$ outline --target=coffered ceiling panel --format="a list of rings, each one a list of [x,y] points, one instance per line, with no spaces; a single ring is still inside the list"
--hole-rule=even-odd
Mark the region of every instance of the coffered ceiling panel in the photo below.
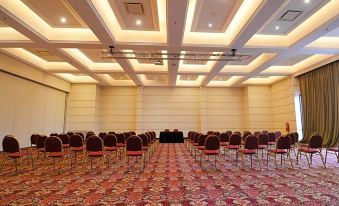
[[[0,52],[27,64],[72,83],[93,83],[105,86],[165,86],[196,87],[242,87],[248,85],[269,85],[290,75],[297,75],[339,59],[339,0],[164,0],[0,0]]]

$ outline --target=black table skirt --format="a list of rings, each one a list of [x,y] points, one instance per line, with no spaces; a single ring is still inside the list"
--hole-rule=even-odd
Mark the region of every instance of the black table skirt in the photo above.
[[[181,131],[177,132],[160,132],[159,141],[161,143],[184,143],[184,141],[183,132],[179,132]]]

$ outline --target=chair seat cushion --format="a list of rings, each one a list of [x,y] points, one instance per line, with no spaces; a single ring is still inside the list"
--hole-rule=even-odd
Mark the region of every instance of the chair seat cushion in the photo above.
[[[65,148],[69,148],[71,146],[68,144],[63,144],[61,145]]]
[[[205,148],[205,146],[198,146],[196,147],[200,150],[204,150]]]
[[[116,151],[117,149],[117,147],[110,147],[106,146],[105,145],[104,150],[109,151]]]
[[[240,147],[240,145],[230,145],[229,144],[228,149],[239,149]]]
[[[314,148],[302,147],[297,150],[301,152],[312,153],[319,153],[320,151],[321,150]]]
[[[267,148],[267,145],[258,145],[258,149],[263,149]]]
[[[228,144],[228,142],[220,142],[220,146],[227,146]]]
[[[194,146],[198,146],[198,143],[193,143]]]
[[[117,147],[125,147],[125,144],[123,143],[117,143]]]
[[[142,149],[144,150],[148,150],[149,147],[147,146],[143,146]]]
[[[27,152],[16,152],[14,153],[7,153],[7,156],[11,158],[18,158],[26,156],[31,156],[31,153]]]
[[[82,151],[85,149],[81,146],[79,147],[71,147],[71,150],[74,151]]]
[[[244,154],[253,154],[257,153],[257,150],[255,149],[242,149],[238,151]]]
[[[339,152],[339,148],[338,147],[334,147],[332,148],[327,148],[327,150],[337,152]]]
[[[284,154],[288,152],[288,150],[286,149],[269,149],[271,150],[267,150],[270,152],[280,154]]]
[[[128,156],[142,156],[143,152],[141,151],[127,151],[126,154]]]
[[[100,151],[88,151],[87,154],[89,156],[103,156],[104,154],[104,152]]]
[[[219,154],[219,150],[202,150],[203,154],[208,155],[218,155]]]
[[[274,145],[276,143],[274,142],[268,142],[268,145]]]
[[[67,152],[50,152],[49,154],[48,152],[48,157],[64,157],[69,155],[71,153]]]

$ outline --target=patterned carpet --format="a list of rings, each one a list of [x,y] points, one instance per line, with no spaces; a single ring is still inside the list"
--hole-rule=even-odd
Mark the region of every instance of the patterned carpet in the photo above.
[[[33,172],[27,162],[23,163],[19,174],[15,174],[13,164],[7,164],[0,178],[0,205],[339,205],[339,165],[336,161],[334,155],[330,155],[327,163],[328,169],[323,168],[318,156],[314,157],[313,167],[310,171],[304,156],[301,164],[296,165],[294,160],[295,170],[289,169],[290,165],[286,163],[283,168],[276,169],[272,157],[269,166],[263,163],[262,172],[259,171],[255,159],[252,169],[249,161],[245,158],[245,165],[240,164],[235,168],[235,154],[231,153],[221,157],[215,170],[214,165],[214,157],[210,161],[203,161],[203,169],[186,148],[184,144],[158,144],[153,156],[142,173],[140,164],[134,164],[128,172],[127,165],[123,159],[113,164],[102,173],[98,163],[92,170],[88,169],[83,171],[80,165],[71,170],[67,162],[65,171],[61,174],[54,172],[52,165],[43,172],[41,158],[37,163],[37,167]]]

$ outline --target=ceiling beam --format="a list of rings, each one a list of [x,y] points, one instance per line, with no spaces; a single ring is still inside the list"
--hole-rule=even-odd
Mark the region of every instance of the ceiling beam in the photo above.
[[[339,24],[339,19],[335,19],[335,20],[328,22],[327,23],[320,26],[316,29],[290,46],[290,48],[282,52],[277,54],[277,55],[250,72],[248,75],[243,77],[234,83],[232,86],[239,86],[240,84],[254,76],[258,75],[263,71],[282,60],[293,56],[300,51],[301,51],[309,44],[319,38],[325,35],[330,31],[336,29]]]
[[[78,0],[69,0],[70,4],[86,23],[88,26],[107,49],[109,45],[114,45],[116,44],[116,40],[103,20],[99,14],[90,0],[83,0],[80,4]],[[139,86],[144,84],[142,82],[135,72],[132,66],[127,59],[120,59],[116,60],[120,65],[127,74],[134,82],[134,83]],[[115,51],[119,51],[118,49]]]
[[[262,22],[264,22],[286,1],[284,0],[276,0],[272,1],[265,1],[264,5],[262,5],[253,18],[250,22],[247,22],[246,26],[245,26],[232,43],[229,49],[238,49],[242,48],[249,39],[259,30],[262,25]],[[203,81],[202,80],[201,86],[206,86],[222,69],[229,62],[225,61],[220,61],[215,64],[208,75],[207,75]]]
[[[180,52],[181,50],[179,49],[182,43],[183,38],[184,34],[185,23],[186,17],[186,13],[188,5],[188,0],[170,0],[172,1],[167,1],[167,21],[168,19],[167,27],[168,45],[174,46],[171,49],[171,46],[168,50],[169,53],[176,52]],[[168,85],[170,86],[174,86],[176,85],[177,75],[179,67],[179,60],[168,60]]]

